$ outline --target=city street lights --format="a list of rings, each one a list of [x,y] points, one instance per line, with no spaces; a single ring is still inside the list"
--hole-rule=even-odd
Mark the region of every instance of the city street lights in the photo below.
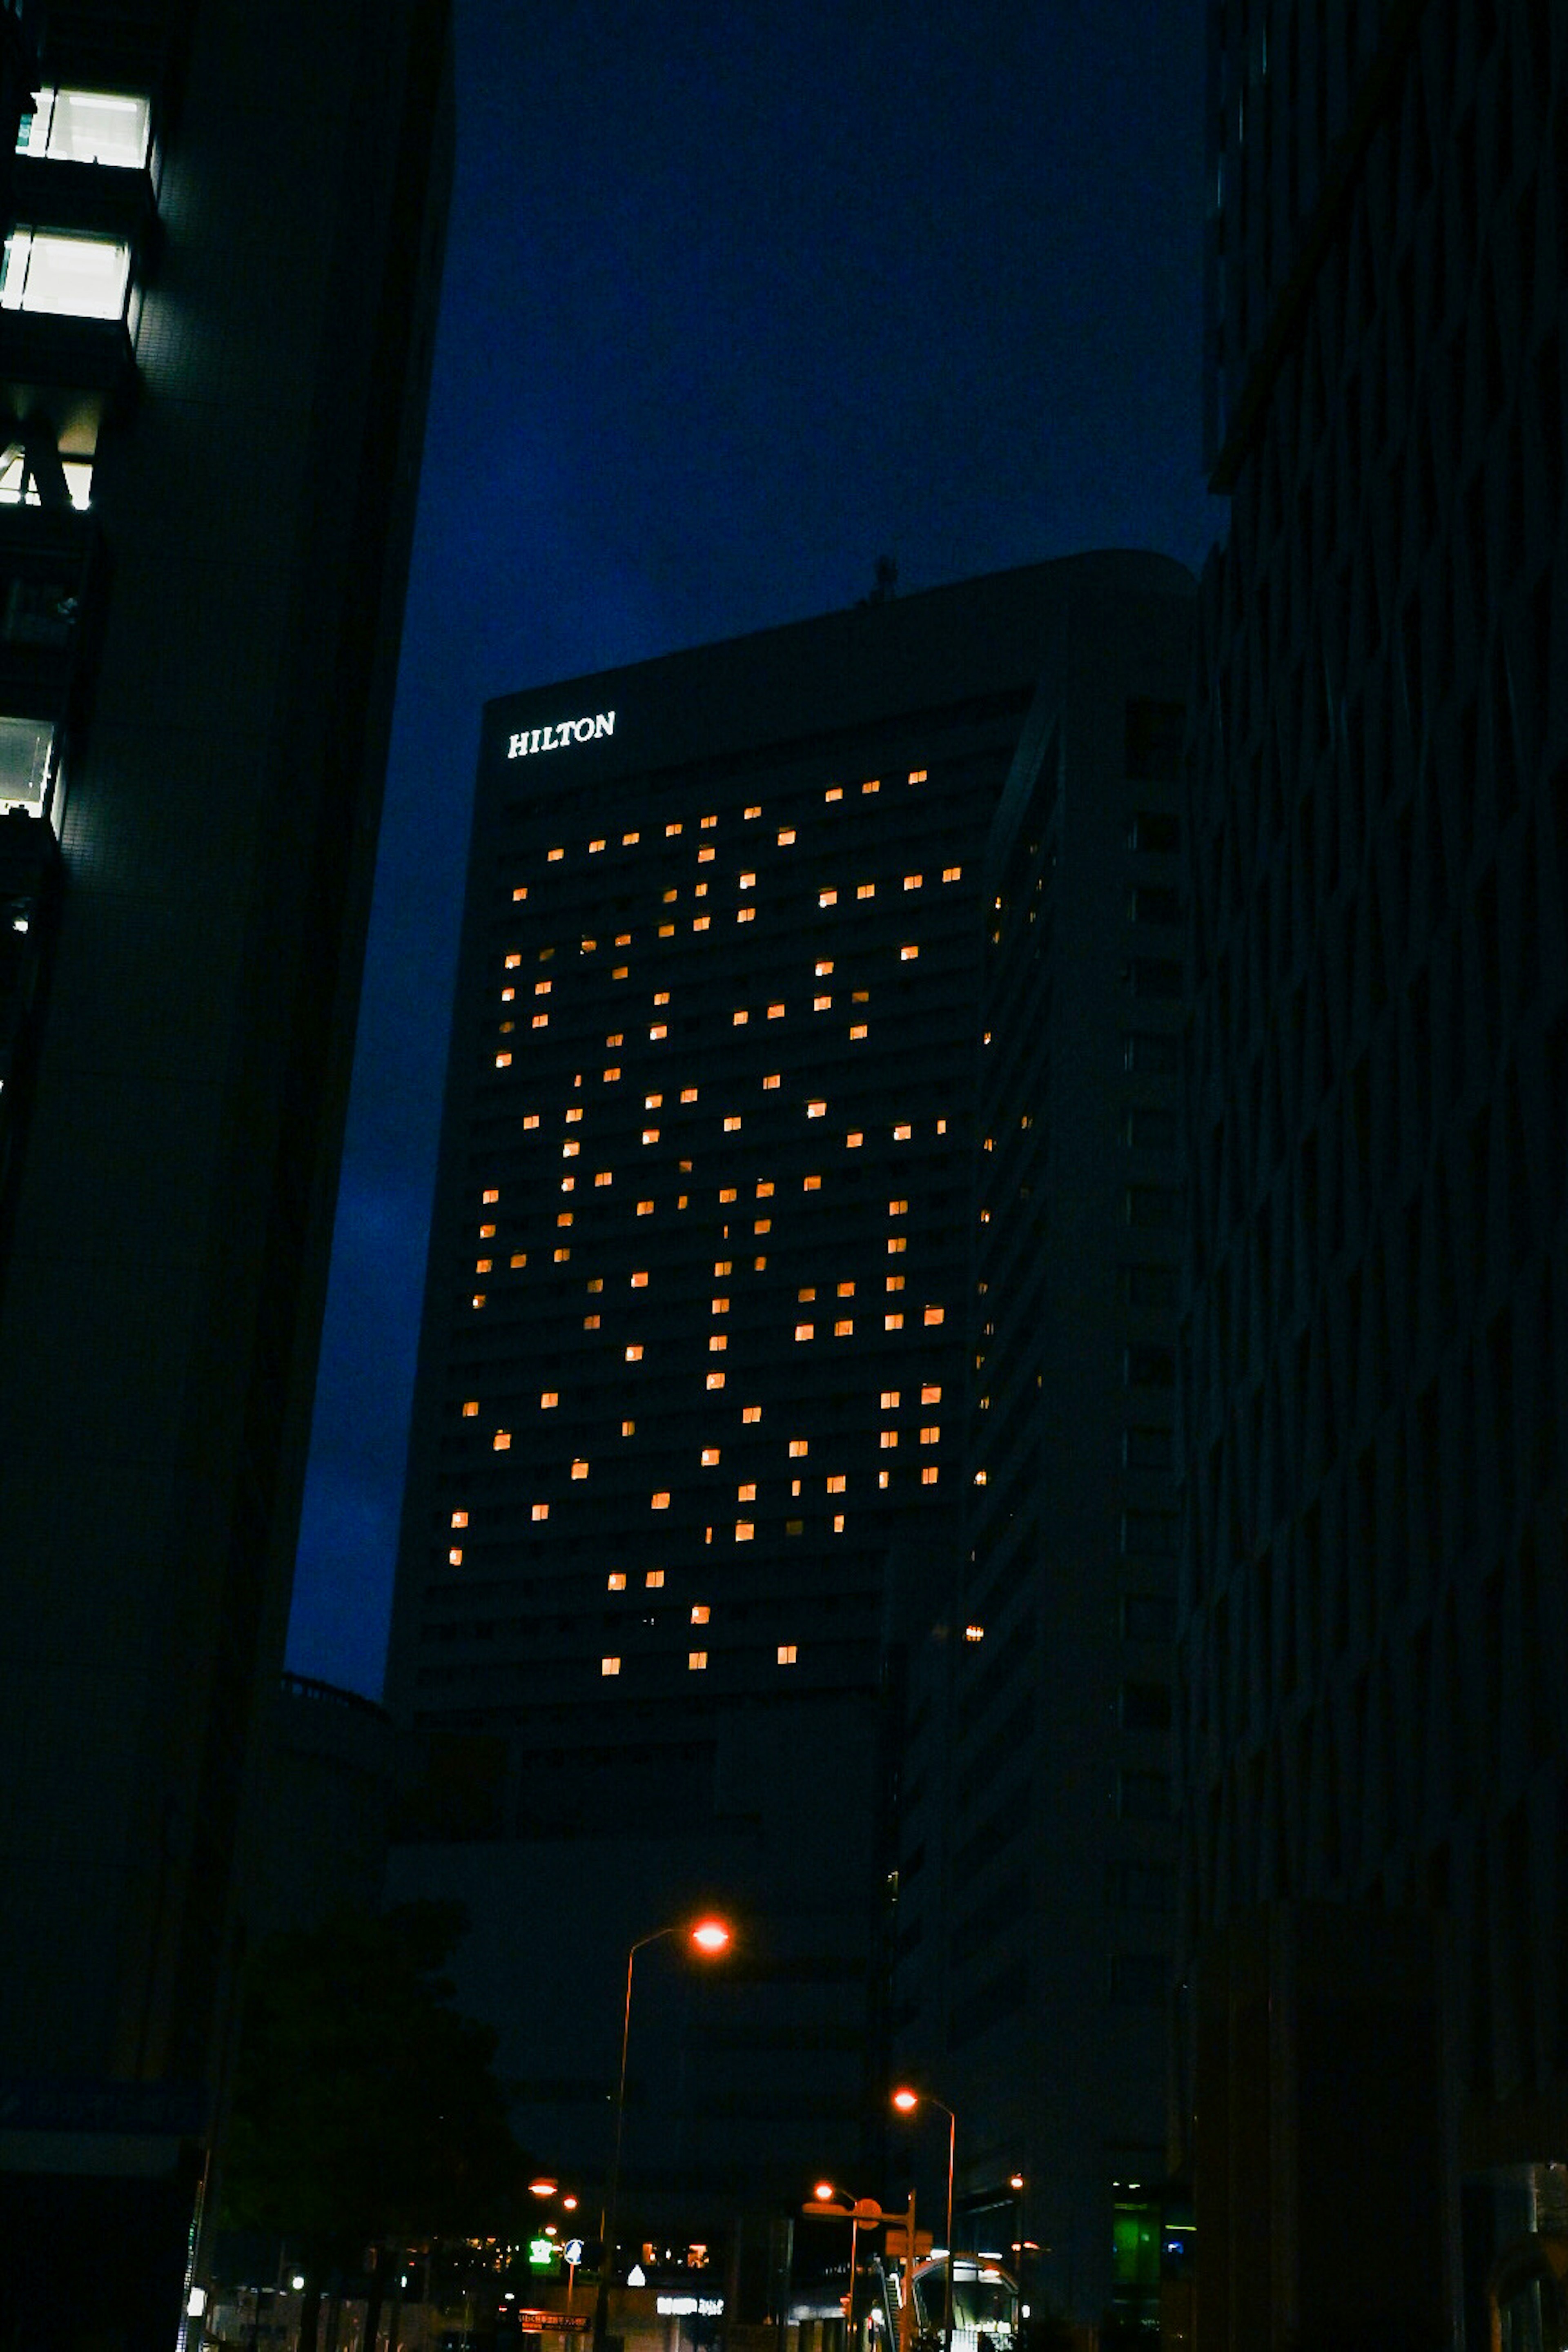
[[[948,2116],[950,2124],[946,2202],[946,2252],[944,2289],[943,2352],[952,2352],[953,2315],[953,2272],[952,2210],[956,2118],[952,2110],[942,2101],[929,2093],[920,2094],[906,2086],[892,2093],[892,2105],[901,2113],[911,2116],[922,2103],[935,2106]]]
[[[865,2200],[851,2197],[847,2210],[851,2222],[851,2233],[847,2309],[847,2343],[852,2347],[855,2343],[855,2309],[858,2252],[858,2232],[863,2210],[868,2220],[874,2213],[879,2221],[880,2209]],[[819,2203],[835,2204],[838,2194],[832,2182],[824,2180],[814,2184],[814,2197]]]
[[[620,2064],[616,2095],[613,2152],[601,2224],[602,2251],[593,2326],[593,2352],[605,2352],[610,2274],[614,2258],[634,1970],[637,1954],[649,1944],[675,1936],[684,1936],[700,1957],[718,1958],[731,1944],[731,1932],[726,1922],[708,1914],[692,1924],[676,1923],[637,1939],[628,1950]]]

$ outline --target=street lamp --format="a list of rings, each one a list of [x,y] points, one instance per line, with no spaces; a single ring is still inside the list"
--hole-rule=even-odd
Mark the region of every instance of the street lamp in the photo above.
[[[952,2352],[953,2316],[953,2271],[952,2210],[956,2120],[953,2111],[943,2102],[929,2093],[919,2094],[905,2085],[892,2093],[892,2105],[901,2113],[911,2116],[922,2103],[935,2106],[948,2116],[950,2124],[946,2204],[946,2255],[944,2290],[943,2352]]]
[[[879,2216],[880,2209],[868,2201],[850,2196],[847,2211],[851,2222],[851,2231],[847,2311],[847,2342],[851,2348],[856,2342],[855,2321],[858,2252],[858,2233],[863,2210],[868,2219]],[[831,2181],[822,2180],[814,2185],[814,2197],[819,2203],[835,2204],[839,2194]]]
[[[628,1950],[619,2074],[616,2094],[613,2153],[601,2222],[602,2252],[593,2325],[593,2352],[605,2352],[610,2271],[613,2266],[622,2143],[634,1969],[637,1954],[649,1944],[675,1936],[684,1936],[700,1956],[711,1959],[719,1957],[731,1945],[731,1930],[725,1921],[707,1914],[693,1923],[676,1923],[635,1940]]]

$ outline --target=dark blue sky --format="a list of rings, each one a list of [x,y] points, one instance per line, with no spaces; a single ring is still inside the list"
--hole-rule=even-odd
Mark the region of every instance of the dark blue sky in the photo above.
[[[1149,545],[1198,565],[1225,517],[1204,492],[1198,425],[1203,0],[1034,0],[1034,5],[892,5],[890,0],[691,0],[683,7],[457,0],[458,161],[396,716],[289,1643],[293,1667],[380,1694],[480,703],[488,697],[845,605],[868,591],[878,554],[892,552],[905,591],[1099,545]]]

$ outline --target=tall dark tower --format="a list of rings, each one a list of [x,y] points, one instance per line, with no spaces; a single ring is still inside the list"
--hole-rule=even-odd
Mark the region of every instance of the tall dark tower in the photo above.
[[[1205,576],[1194,755],[1193,1283],[1184,1417],[1190,1498],[1180,1728],[1188,1945],[1194,1964],[1200,2341],[1205,2347],[1339,2340],[1452,2341],[1462,2177],[1469,2344],[1491,2342],[1485,2285],[1534,2311],[1568,2231],[1568,1985],[1563,1955],[1568,1724],[1561,1700],[1568,1362],[1563,1105],[1568,1094],[1568,706],[1564,702],[1563,240],[1568,235],[1568,20],[1527,0],[1448,0],[1445,5],[1212,7],[1210,366],[1214,485],[1231,498],[1230,540]]]
[[[437,0],[248,9],[226,0],[56,0],[21,109],[0,306],[0,846],[6,943],[0,976],[0,1581],[5,1617],[0,1738],[0,2073],[7,2100],[0,2152],[0,2334],[61,2343],[111,2323],[135,2341],[168,2342],[216,2078],[215,2045],[237,1941],[235,1864],[255,1740],[280,1659],[427,380],[450,135],[446,8]]]

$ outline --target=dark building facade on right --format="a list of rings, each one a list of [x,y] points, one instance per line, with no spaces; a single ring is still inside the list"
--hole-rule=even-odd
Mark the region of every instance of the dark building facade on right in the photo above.
[[[1568,2145],[1568,1732],[1563,1675],[1568,1488],[1568,698],[1563,341],[1568,219],[1568,16],[1541,0],[1217,1],[1210,7],[1208,411],[1213,487],[1231,499],[1230,541],[1209,562],[1201,604],[1192,753],[1194,1008],[1188,1075],[1192,1261],[1183,1370],[1187,1502],[1178,1728],[1190,2032],[1182,2108],[1195,2114],[1200,2344],[1389,2340],[1485,2342],[1489,2294],[1503,2334],[1528,2305],[1550,2302]]]

